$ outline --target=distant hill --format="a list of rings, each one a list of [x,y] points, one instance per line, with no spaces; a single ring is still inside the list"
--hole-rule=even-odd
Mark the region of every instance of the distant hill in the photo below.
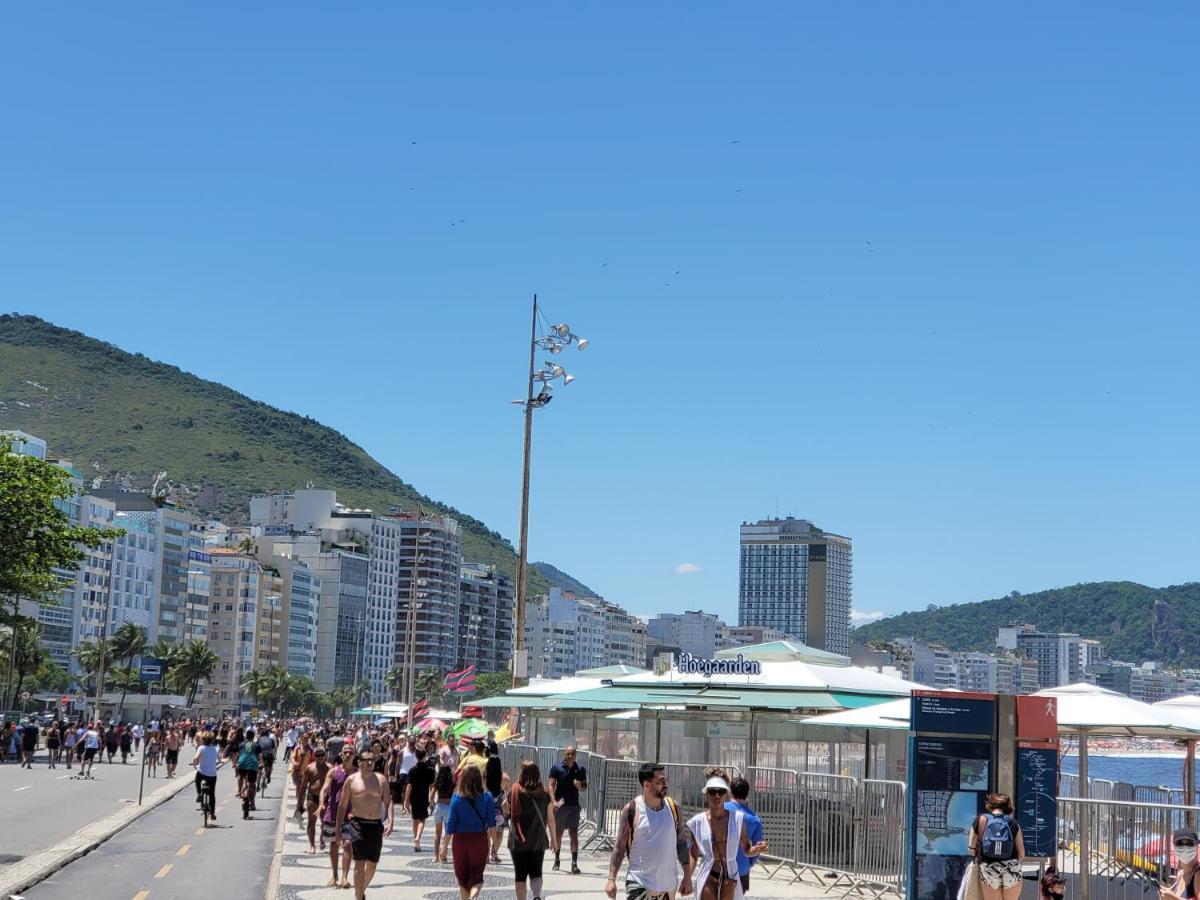
[[[103,486],[147,490],[156,484],[184,508],[232,522],[245,522],[251,495],[312,485],[337,491],[339,502],[385,512],[392,506],[410,510],[418,503],[452,516],[462,524],[464,558],[494,564],[512,577],[516,556],[510,543],[475,517],[424,496],[343,435],[309,417],[271,407],[222,385],[34,317],[14,314],[0,316],[0,429],[20,429],[46,439],[55,455],[72,460],[88,480],[101,477]],[[530,594],[546,591],[549,583],[536,569],[530,576]]]
[[[591,597],[600,596],[596,591],[549,563],[543,562],[535,562],[530,565],[544,577],[552,587],[557,587],[565,591],[570,591],[582,596]]]
[[[939,642],[954,650],[993,650],[998,628],[1011,622],[1030,623],[1047,632],[1071,632],[1100,641],[1111,658],[1137,663],[1148,660],[1189,666],[1200,665],[1200,582],[1154,589],[1134,582],[1096,582],[1027,594],[1014,593],[994,600],[934,607],[885,618],[855,629],[853,636],[856,642],[912,637]]]

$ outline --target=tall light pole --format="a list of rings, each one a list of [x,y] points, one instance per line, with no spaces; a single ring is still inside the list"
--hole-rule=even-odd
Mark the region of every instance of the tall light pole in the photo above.
[[[540,348],[555,356],[574,343],[580,351],[585,349],[590,342],[572,333],[568,325],[562,323],[551,326],[543,337],[538,337],[540,311],[537,296],[533,294],[527,394],[525,399],[512,402],[524,406],[524,444],[520,528],[517,568],[514,627],[513,684],[518,687],[528,676],[528,662],[524,645],[525,606],[527,589],[528,519],[533,411],[550,404],[556,380],[567,386],[575,379],[560,366],[548,360],[540,370],[536,369],[536,351]]]

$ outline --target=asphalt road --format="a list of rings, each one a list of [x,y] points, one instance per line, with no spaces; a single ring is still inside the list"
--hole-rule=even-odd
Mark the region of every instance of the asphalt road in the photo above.
[[[128,764],[122,764],[118,753],[113,764],[97,762],[93,768],[94,780],[80,781],[70,778],[79,772],[77,767],[69,771],[63,766],[49,770],[44,749],[35,759],[33,770],[21,769],[17,763],[0,764],[0,807],[4,812],[0,820],[0,873],[18,857],[23,858],[58,843],[83,827],[137,801],[141,756],[131,756]],[[160,763],[158,779],[145,779],[145,794],[150,793],[164,784],[165,769]],[[188,764],[191,757],[181,750],[180,776],[191,779],[193,771]]]
[[[240,800],[233,796],[232,773],[222,767],[216,791],[218,821],[205,830],[192,788],[187,788],[88,854],[22,894],[28,900],[143,900],[210,900],[214,897],[262,898],[268,880],[282,789],[291,782],[276,776],[250,821],[242,820]]]

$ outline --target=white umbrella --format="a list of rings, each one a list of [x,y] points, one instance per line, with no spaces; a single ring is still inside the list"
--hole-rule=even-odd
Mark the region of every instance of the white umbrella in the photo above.
[[[1154,708],[1162,713],[1176,724],[1200,732],[1200,697],[1193,695],[1186,695],[1154,703]],[[1195,805],[1195,757],[1196,741],[1193,737],[1187,741],[1187,752],[1184,770],[1184,805]]]

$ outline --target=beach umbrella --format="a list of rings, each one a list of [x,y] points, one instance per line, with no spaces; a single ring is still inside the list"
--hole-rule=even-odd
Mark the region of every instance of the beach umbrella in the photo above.
[[[466,718],[451,724],[449,730],[456,740],[462,741],[466,740],[485,739],[490,726],[485,720],[477,718]]]
[[[415,730],[422,732],[433,730],[442,733],[446,728],[446,722],[440,719],[432,717],[428,717],[416,724]]]

